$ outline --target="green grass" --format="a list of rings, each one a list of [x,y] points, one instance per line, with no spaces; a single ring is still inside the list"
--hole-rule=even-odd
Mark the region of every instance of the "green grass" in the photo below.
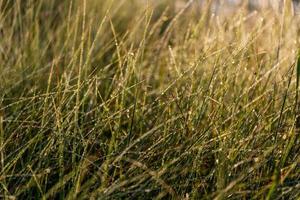
[[[214,16],[207,6],[201,10],[191,3],[181,8],[175,8],[174,1],[144,4],[137,0],[88,0],[50,1],[17,0],[0,2],[0,199],[295,199],[300,198],[300,179],[299,102],[298,98],[299,80],[299,16],[293,16],[287,7],[282,13],[268,11],[249,13],[244,7],[230,16]]]

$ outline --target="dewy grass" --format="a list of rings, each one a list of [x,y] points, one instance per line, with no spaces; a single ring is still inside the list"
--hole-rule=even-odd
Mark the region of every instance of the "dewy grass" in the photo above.
[[[0,199],[265,199],[296,199],[300,197],[299,90],[299,18],[286,8],[283,12],[276,12],[270,9],[250,12],[245,5],[226,15],[214,13],[211,1],[200,6],[197,1],[146,1],[130,0],[39,1],[20,0],[16,1],[0,1]]]

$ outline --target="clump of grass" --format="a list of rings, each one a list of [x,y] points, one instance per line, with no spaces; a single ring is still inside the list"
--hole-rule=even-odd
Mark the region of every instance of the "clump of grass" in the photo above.
[[[168,2],[157,6],[150,2],[144,4],[139,1],[88,0],[80,1],[40,1],[0,1],[0,37],[0,111],[0,195],[5,199],[152,199],[252,199],[270,198],[295,199],[300,196],[299,120],[298,113],[299,59],[296,54],[299,48],[299,18],[288,12],[276,13],[271,11],[250,13],[244,8],[230,16],[216,16],[211,13],[209,4],[199,11],[192,2],[177,9]]]

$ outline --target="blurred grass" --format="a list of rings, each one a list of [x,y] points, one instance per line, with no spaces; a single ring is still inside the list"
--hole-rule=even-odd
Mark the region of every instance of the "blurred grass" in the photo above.
[[[260,199],[297,199],[300,195],[299,118],[298,97],[299,75],[299,16],[293,16],[289,8],[280,13],[269,10],[249,12],[243,6],[229,16],[214,15],[209,8],[209,3],[201,9],[194,3],[183,3],[179,6],[172,1],[142,3],[136,0],[88,0],[52,1],[17,0],[13,1],[0,1],[0,149],[1,155],[0,198],[7,199]]]

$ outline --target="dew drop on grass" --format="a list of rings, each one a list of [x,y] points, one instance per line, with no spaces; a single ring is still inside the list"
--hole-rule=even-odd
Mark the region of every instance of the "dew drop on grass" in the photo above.
[[[287,139],[287,135],[285,133],[282,138],[284,139],[282,140],[286,140]]]
[[[151,189],[145,189],[146,194],[147,193],[150,193],[151,191]]]

